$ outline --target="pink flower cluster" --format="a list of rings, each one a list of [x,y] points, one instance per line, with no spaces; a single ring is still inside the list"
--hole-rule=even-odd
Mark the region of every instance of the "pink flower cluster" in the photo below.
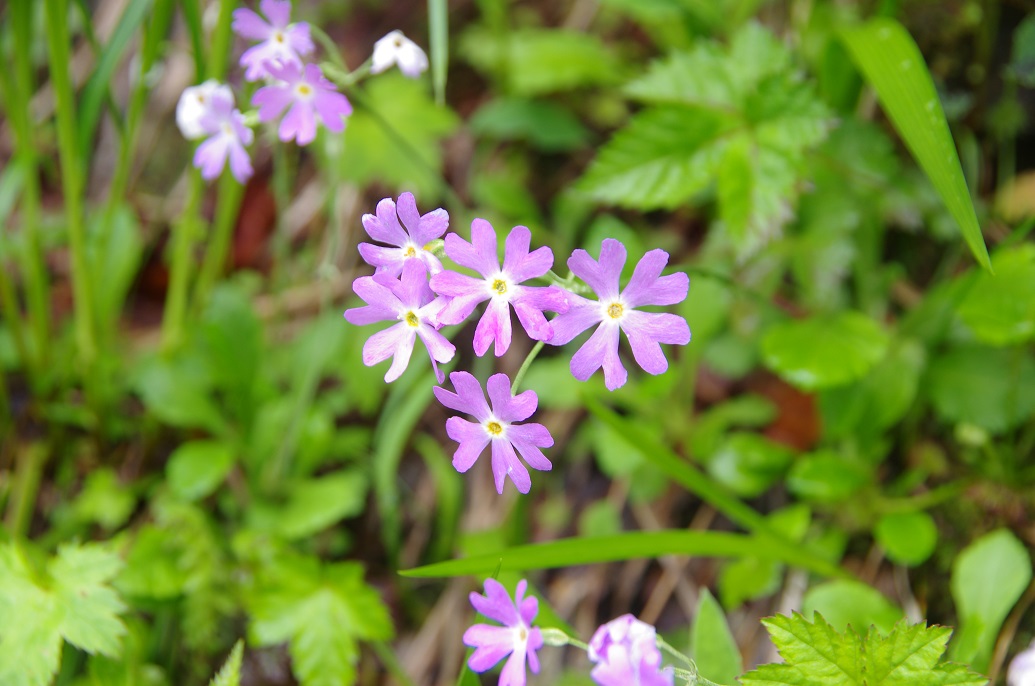
[[[475,649],[467,664],[475,672],[485,672],[507,657],[506,663],[500,675],[499,686],[524,686],[526,682],[526,663],[533,673],[539,673],[539,661],[536,651],[544,646],[542,629],[531,626],[539,609],[536,597],[525,597],[528,582],[521,580],[517,585],[513,601],[500,582],[490,578],[485,580],[485,596],[471,592],[470,601],[478,612],[502,626],[477,624],[468,628],[463,637],[464,644]],[[627,614],[600,626],[588,644],[588,658],[594,665],[590,675],[594,682],[602,686],[674,686],[674,669],[663,665],[655,628]]]
[[[448,215],[442,208],[421,216],[411,193],[403,193],[396,204],[390,197],[379,201],[375,214],[364,215],[362,222],[369,236],[382,245],[360,243],[358,252],[376,271],[355,281],[354,290],[368,305],[344,312],[350,323],[398,322],[367,340],[362,359],[369,366],[393,357],[384,381],[392,382],[404,372],[418,336],[426,346],[439,384],[446,378],[437,365],[452,360],[456,348],[438,332],[444,326],[462,324],[482,303],[486,304],[474,331],[473,350],[480,357],[492,347],[496,357],[504,355],[513,341],[512,311],[530,339],[561,347],[592,326],[596,330],[571,358],[570,369],[575,377],[584,382],[602,367],[606,387],[613,391],[626,383],[628,376],[619,355],[619,332],[624,332],[637,364],[650,374],[662,374],[669,365],[660,344],[687,344],[691,335],[686,320],[674,314],[643,311],[640,307],[673,305],[686,298],[689,283],[685,273],[662,274],[669,257],[663,250],[650,250],[637,264],[624,290],[619,280],[628,255],[622,242],[605,238],[597,261],[584,250],[575,250],[567,261],[570,271],[598,295],[595,301],[574,293],[550,273],[555,257],[548,246],[531,250],[531,232],[525,226],[516,226],[505,236],[502,265],[496,231],[484,218],[472,221],[470,242],[448,230]],[[553,439],[542,424],[517,424],[533,415],[539,400],[532,390],[513,396],[509,377],[498,373],[489,379],[490,410],[477,379],[463,371],[450,374],[455,393],[437,387],[434,394],[445,407],[474,417],[475,423],[454,416],[447,423],[447,434],[459,444],[452,463],[460,473],[468,470],[487,446],[491,446],[494,480],[500,494],[508,476],[522,494],[530,491],[530,475],[518,455],[533,469],[548,471],[552,465],[539,449],[553,445]],[[474,276],[446,269],[435,252],[439,247],[452,262],[475,272]],[[556,281],[546,285],[530,285],[534,280]]]

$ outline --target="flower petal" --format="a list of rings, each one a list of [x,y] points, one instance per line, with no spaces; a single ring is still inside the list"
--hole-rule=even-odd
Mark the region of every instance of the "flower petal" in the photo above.
[[[224,168],[229,149],[230,141],[229,137],[217,133],[200,144],[195,152],[193,163],[201,172],[202,177],[207,180],[212,180],[218,177]]]
[[[514,645],[514,650],[500,674],[499,686],[526,686],[526,670],[525,672],[526,647],[522,644]]]
[[[475,377],[466,371],[456,371],[448,375],[457,393],[450,393],[444,389],[435,389],[435,395],[443,405],[451,409],[471,415],[480,422],[487,421],[490,415],[490,411],[479,383]]]
[[[431,241],[441,237],[445,233],[448,228],[449,217],[448,212],[444,209],[438,208],[422,216],[417,229],[410,232],[414,242],[419,246],[423,246]]]
[[[569,306],[567,311],[559,315],[549,322],[554,335],[547,342],[552,345],[558,346],[566,344],[587,329],[603,320],[603,316],[599,302],[590,300],[569,292],[566,297]]]
[[[544,246],[529,253],[529,249],[531,234],[528,228],[523,226],[515,226],[507,238],[505,248],[503,271],[516,283],[521,283],[529,279],[541,277],[547,273],[553,265],[554,258],[551,248]]]
[[[256,13],[252,10],[247,8],[240,8],[233,11],[231,28],[237,35],[248,40],[261,41],[265,40],[272,32],[272,27]]]
[[[290,22],[291,4],[290,0],[261,0],[260,5],[260,9],[274,27],[281,29],[286,28]]]
[[[599,262],[594,260],[585,250],[578,249],[573,252],[567,263],[572,272],[588,284],[598,296],[600,300],[613,300],[619,296],[619,281],[627,256],[626,249],[620,241],[606,237],[602,242]]]
[[[344,94],[333,91],[319,91],[314,95],[312,103],[321,120],[329,131],[339,133],[345,129],[345,120],[352,112],[352,107]]]
[[[459,444],[452,461],[454,468],[461,473],[468,471],[481,455],[490,440],[489,435],[481,425],[455,416],[449,418],[446,423],[447,435]],[[435,386],[436,396],[442,401],[438,391],[442,389]]]
[[[497,493],[502,494],[506,476],[510,478],[520,493],[526,494],[530,491],[531,483],[530,475],[515,453],[514,448],[508,440],[496,439],[491,442],[492,460],[492,467]]]
[[[644,305],[671,305],[683,301],[687,296],[689,279],[685,273],[679,272],[662,277],[661,273],[669,261],[669,254],[663,250],[655,249],[646,253],[637,264],[630,280],[622,294],[622,298],[629,307],[638,307]]]
[[[408,241],[408,236],[399,224],[396,212],[396,203],[390,198],[383,198],[376,206],[376,215],[365,214],[362,218],[363,226],[372,239],[397,247],[403,247]]]
[[[468,665],[471,670],[479,673],[486,671],[494,666],[501,660],[512,653],[514,648],[511,629],[505,627],[482,624],[476,624],[468,629],[464,634],[463,639],[464,645],[477,648],[468,661]]]
[[[453,357],[455,353],[455,346],[433,327],[424,323],[417,328],[417,333],[425,344],[433,361],[443,363],[450,361]]]
[[[399,195],[397,202],[397,209],[398,215],[409,235],[413,237],[415,232],[419,229],[420,223],[420,215],[413,194],[409,192],[405,192]]]
[[[606,387],[612,391],[623,385],[627,379],[627,374],[618,356],[619,334],[619,327],[612,324],[605,323],[598,327],[592,336],[573,356],[570,365],[571,372],[575,378],[581,381],[587,381],[597,369],[603,366]]]
[[[484,581],[485,596],[472,592],[469,597],[475,610],[487,617],[500,623],[507,627],[513,627],[519,625],[521,621],[518,611],[508,592],[502,584],[494,579],[488,578]]]

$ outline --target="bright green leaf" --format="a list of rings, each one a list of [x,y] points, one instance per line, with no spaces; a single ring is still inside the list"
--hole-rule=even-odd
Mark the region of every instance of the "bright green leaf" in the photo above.
[[[831,451],[822,450],[799,457],[789,471],[787,478],[787,488],[798,497],[808,501],[830,504],[836,504],[842,502],[868,483],[872,477],[872,470],[855,460],[850,459]]]
[[[982,272],[974,275],[975,280],[957,309],[959,316],[973,331],[976,337],[983,342],[995,345],[1006,345],[1025,342],[1035,336],[1035,245],[1024,244],[1015,248],[997,252],[991,260],[994,273]]]
[[[742,671],[742,659],[738,648],[721,607],[705,587],[701,593],[690,636],[690,654],[695,661],[701,675],[718,684],[733,684]]]
[[[942,107],[929,72],[916,44],[902,25],[890,18],[877,18],[859,27],[844,31],[842,37],[855,62],[874,89],[891,121],[935,187],[962,230],[963,236],[979,264],[990,269],[989,259],[970,195]]]
[[[944,421],[956,423],[971,423],[993,433],[1002,432],[1030,418],[1035,409],[1035,364],[1029,351],[1023,348],[999,349],[976,345],[967,345],[950,350],[932,361],[926,379],[926,389],[937,413]]]
[[[95,522],[110,532],[125,523],[132,513],[136,505],[136,497],[131,489],[121,483],[113,469],[104,467],[94,470],[87,475],[83,488],[73,505],[75,516],[83,522]]]
[[[923,563],[933,554],[938,540],[937,526],[931,516],[924,512],[905,512],[885,515],[878,521],[874,531],[876,540],[885,550],[888,557],[895,562],[909,566],[913,566]]]
[[[243,640],[238,640],[235,644],[231,652],[223,666],[211,681],[209,686],[240,686],[241,670],[244,644]]]
[[[234,465],[235,454],[232,446],[228,443],[216,441],[193,441],[179,445],[171,455],[166,467],[168,482],[173,493],[184,500],[196,500],[210,495],[223,481]]]
[[[781,322],[769,328],[762,339],[763,357],[767,366],[787,381],[805,390],[814,390],[838,385],[863,377],[884,356],[888,343],[888,336],[875,322],[861,314],[847,311],[828,316],[818,316],[807,319]]]
[[[277,529],[289,539],[305,538],[343,519],[361,513],[366,503],[368,483],[363,473],[354,470],[346,471],[296,483],[291,487],[287,505],[277,516]]]
[[[951,577],[951,589],[960,621],[959,632],[950,652],[952,658],[972,664],[978,670],[987,670],[993,646],[1003,622],[1032,579],[1032,561],[1025,547],[1009,530],[1001,529],[984,536],[970,544],[954,562]]]
[[[865,634],[872,625],[883,631],[889,631],[903,616],[903,611],[885,598],[881,593],[870,586],[854,580],[832,580],[813,587],[806,592],[803,601],[803,614],[810,618],[814,613],[829,618],[830,625],[843,632],[849,627],[861,635]]]
[[[746,497],[753,497],[759,495],[769,488],[784,472],[790,464],[793,457],[791,450],[758,434],[748,433],[736,433],[731,435],[710,459],[708,463],[708,471],[711,476],[737,494]]]

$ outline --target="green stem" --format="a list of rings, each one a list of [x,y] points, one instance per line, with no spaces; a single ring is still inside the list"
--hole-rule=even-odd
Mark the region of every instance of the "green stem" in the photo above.
[[[67,0],[45,0],[47,41],[49,50],[51,82],[55,99],[59,147],[64,197],[72,262],[72,282],[75,305],[74,315],[75,333],[80,363],[85,370],[92,369],[96,355],[90,275],[86,252],[84,219],[82,166],[78,156],[75,104],[69,70],[70,64],[69,48],[71,40],[67,24]]]
[[[232,36],[232,13],[238,4],[237,0],[220,0],[218,20],[211,39],[211,51],[207,57],[208,75],[209,79],[223,80],[226,73]]]
[[[291,197],[291,185],[293,162],[298,158],[291,154],[297,154],[298,146],[289,146],[277,139],[273,144],[273,173],[272,185],[275,208],[275,224],[272,245],[273,258],[272,273],[272,282],[275,292],[279,290],[288,257],[290,242],[287,224],[285,220]]]
[[[310,25],[310,34],[323,48],[334,67],[345,73],[349,72],[347,65],[342,56],[339,48],[330,36],[320,28],[314,25]],[[357,72],[365,67],[369,72],[370,59],[355,71]]]
[[[672,657],[687,665],[687,669],[679,668],[675,668],[676,676],[680,678],[685,679],[691,684],[699,684],[703,686],[722,686],[701,676],[694,660],[672,646],[659,635],[656,638],[656,643],[661,650],[667,653]]]
[[[18,448],[16,473],[14,479],[14,489],[6,511],[5,524],[12,537],[17,538],[25,536],[31,523],[32,514],[35,510],[36,500],[48,451],[42,443],[27,443]]]
[[[193,244],[199,220],[198,209],[204,189],[204,184],[199,172],[193,169],[190,177],[187,201],[179,221],[173,228],[173,250],[170,268],[170,276],[163,316],[162,331],[162,349],[167,353],[179,347],[183,340],[187,308]]]
[[[220,180],[218,199],[218,203],[210,240],[199,275],[193,299],[195,313],[203,309],[212,289],[219,278],[224,272],[228,258],[231,241],[243,194],[244,187],[229,173],[225,173]]]
[[[531,364],[545,345],[545,341],[538,341],[529,352],[515,376],[512,385],[511,394],[516,395],[521,381],[529,369]]]
[[[31,371],[34,367],[26,332],[14,287],[9,278],[6,264],[0,264],[0,311],[3,315],[4,320],[12,333],[19,357],[25,368]],[[30,374],[30,378],[36,375]]]

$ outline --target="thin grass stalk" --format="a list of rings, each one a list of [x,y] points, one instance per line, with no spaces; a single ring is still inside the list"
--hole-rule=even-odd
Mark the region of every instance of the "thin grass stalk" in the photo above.
[[[164,353],[169,353],[179,347],[183,340],[189,295],[190,276],[194,241],[197,234],[200,221],[198,211],[205,186],[198,170],[192,169],[190,174],[187,201],[179,221],[172,228],[173,251],[171,259],[169,284],[163,314],[161,347]]]
[[[195,312],[200,312],[204,307],[217,281],[223,274],[227,265],[233,233],[245,188],[227,170],[221,178],[219,184],[218,203],[209,242],[196,286],[193,300]]]
[[[213,32],[211,42],[211,50],[207,59],[207,71],[209,79],[223,80],[227,70],[231,44],[233,35],[231,30],[233,10],[238,6],[237,0],[221,0],[217,24]]]
[[[92,370],[97,352],[93,321],[93,308],[89,268],[86,252],[84,219],[82,162],[78,156],[78,143],[76,127],[76,109],[69,70],[70,64],[69,48],[71,39],[67,23],[67,0],[45,0],[45,22],[50,62],[51,83],[55,98],[59,149],[67,224],[72,261],[72,282],[75,305],[74,315],[75,335],[80,364],[84,371]]]
[[[5,520],[7,530],[13,538],[22,538],[28,533],[34,511],[48,451],[46,444],[35,442],[31,443],[16,444],[16,458],[17,464],[14,479],[14,489],[8,502]]]

